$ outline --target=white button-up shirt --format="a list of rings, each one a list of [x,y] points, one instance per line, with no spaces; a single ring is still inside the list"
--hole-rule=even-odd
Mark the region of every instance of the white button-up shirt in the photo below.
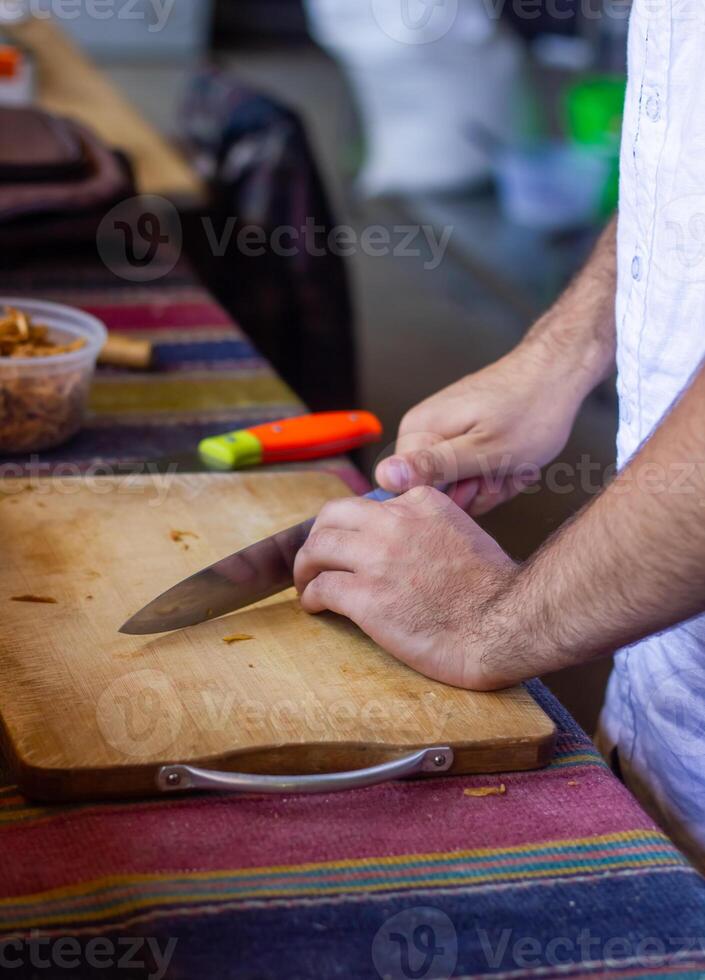
[[[617,321],[620,416],[618,455],[622,466],[654,429],[695,372],[705,354],[705,0],[634,0],[630,29],[628,83],[622,144],[618,255]],[[619,652],[600,726],[609,743],[617,744],[627,780],[681,845],[705,867],[705,615]],[[677,472],[663,473],[665,493],[688,493],[687,476],[696,465],[705,468],[705,461],[684,459]]]

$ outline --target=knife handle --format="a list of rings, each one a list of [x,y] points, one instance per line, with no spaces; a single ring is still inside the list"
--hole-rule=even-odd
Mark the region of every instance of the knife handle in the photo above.
[[[206,439],[199,445],[199,453],[204,463],[212,468],[229,470],[258,465],[302,461],[342,454],[379,439],[382,433],[381,423],[372,413],[361,411],[348,411],[311,414],[287,419]]]

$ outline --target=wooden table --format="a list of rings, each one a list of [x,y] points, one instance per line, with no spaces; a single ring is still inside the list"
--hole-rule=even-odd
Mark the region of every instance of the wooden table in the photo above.
[[[75,118],[92,128],[107,143],[124,151],[130,158],[135,169],[138,189],[143,193],[164,195],[178,203],[190,203],[203,197],[204,183],[184,158],[144,118],[52,20],[34,18],[22,24],[3,27],[3,33],[29,50],[37,61],[40,105],[50,111]]]

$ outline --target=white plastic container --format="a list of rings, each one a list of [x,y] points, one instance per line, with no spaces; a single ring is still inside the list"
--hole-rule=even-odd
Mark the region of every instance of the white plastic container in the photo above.
[[[541,143],[536,146],[523,149],[507,149],[500,152],[497,159],[496,172],[500,203],[505,216],[515,224],[542,231],[560,231],[587,225],[598,217],[609,174],[609,160],[599,153],[568,144]]]
[[[0,297],[0,312],[9,306],[27,314],[36,325],[47,325],[53,342],[68,343],[78,338],[85,339],[85,345],[77,351],[45,357],[19,358],[0,357],[0,455],[28,453],[52,448],[71,438],[81,427],[85,414],[88,396],[98,356],[108,338],[105,326],[96,318],[77,309],[57,304],[18,297]]]
[[[510,139],[521,116],[523,64],[521,45],[495,20],[491,20],[483,0],[450,0],[432,5],[420,0],[305,0],[312,36],[341,63],[352,85],[365,132],[368,156],[359,181],[364,194],[409,193],[454,189],[486,179],[492,168],[486,149],[474,143],[468,134],[474,125],[488,131],[503,143]]]

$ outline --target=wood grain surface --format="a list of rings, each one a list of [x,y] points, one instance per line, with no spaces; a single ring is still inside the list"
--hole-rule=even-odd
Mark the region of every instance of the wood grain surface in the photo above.
[[[79,478],[0,481],[0,609],[0,712],[5,751],[23,790],[33,797],[50,801],[153,794],[156,771],[163,764],[188,762],[235,771],[293,774],[353,769],[387,760],[416,747],[451,744],[456,751],[455,772],[487,772],[534,768],[549,762],[554,738],[554,726],[523,688],[494,694],[469,693],[430,681],[387,655],[348,621],[329,615],[310,617],[302,611],[293,590],[251,608],[181,632],[149,637],[119,635],[120,624],[155,596],[188,575],[238,549],[314,514],[326,500],[350,493],[338,478],[317,472]],[[33,597],[54,602],[16,601]]]

